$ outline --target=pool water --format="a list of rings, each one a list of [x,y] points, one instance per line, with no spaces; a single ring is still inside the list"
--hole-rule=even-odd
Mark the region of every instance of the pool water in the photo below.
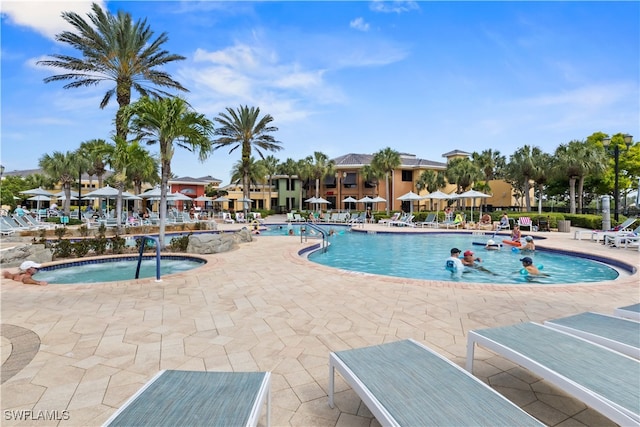
[[[414,233],[408,234],[351,232],[347,227],[321,225],[326,232],[332,228],[337,234],[327,237],[332,246],[325,252],[317,251],[309,255],[309,260],[324,265],[351,271],[417,279],[498,284],[565,284],[581,282],[597,282],[617,279],[619,274],[617,270],[603,263],[588,259],[539,250],[532,253],[525,253],[507,246],[498,251],[485,250],[483,245],[474,245],[474,242],[483,243],[491,236],[473,236],[469,234],[438,233]],[[443,267],[452,247],[458,247],[462,252],[472,250],[476,256],[482,259],[481,265],[491,273],[465,267],[465,273],[460,277],[454,276]],[[539,266],[548,277],[536,277],[522,274],[522,263],[518,260],[526,255],[532,258],[534,265]],[[286,224],[282,229],[272,226],[261,235],[287,235],[287,228]],[[299,225],[292,225],[295,234],[299,236]]]
[[[119,258],[76,262],[43,268],[33,277],[37,280],[46,281],[50,284],[82,284],[104,282],[134,280],[137,264],[137,257],[130,257],[125,259]],[[181,257],[162,257],[160,265],[161,278],[166,275],[190,270],[203,265],[206,261],[195,258]],[[156,258],[145,257],[141,264],[139,278],[156,278]]]

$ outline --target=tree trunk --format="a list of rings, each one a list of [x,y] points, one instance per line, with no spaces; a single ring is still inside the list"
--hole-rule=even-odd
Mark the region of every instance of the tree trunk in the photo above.
[[[161,249],[165,249],[165,232],[167,213],[167,189],[168,181],[170,173],[170,163],[165,160],[162,161],[161,184],[161,193],[159,209],[159,215],[160,219],[159,226],[159,244]]]
[[[390,193],[389,191],[390,187],[389,176],[388,171],[386,174],[385,172],[386,192],[386,198],[388,202],[387,201],[386,210],[386,215],[390,217],[390,204],[392,203],[390,199]]]
[[[576,177],[570,177],[569,181],[570,199],[570,213],[575,215],[576,211]]]
[[[583,190],[585,178],[586,177],[582,176],[578,179],[578,188],[577,192],[578,202],[578,209],[581,214],[583,211],[583,198],[584,192]]]
[[[525,206],[526,212],[530,212],[531,210],[530,189],[529,179],[525,177],[524,184],[524,192]]]

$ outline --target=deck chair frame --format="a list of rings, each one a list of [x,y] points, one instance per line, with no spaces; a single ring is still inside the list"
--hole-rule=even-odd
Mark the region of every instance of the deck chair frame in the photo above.
[[[383,426],[418,425],[543,425],[527,413],[456,364],[416,341],[410,339],[380,345],[331,353],[329,363],[329,407],[334,407],[335,370],[337,370]],[[371,360],[363,360],[364,368],[375,371],[376,380],[372,381],[370,376],[358,375],[355,371],[363,372],[354,362],[354,358],[360,360],[362,354],[371,354]],[[407,381],[399,385],[397,378]]]
[[[622,307],[616,308],[614,311],[614,315],[620,317],[633,320],[640,321],[640,303],[636,303],[638,304],[634,304]]]
[[[572,334],[612,349],[621,353],[635,358],[640,360],[640,322],[599,313],[589,312],[585,312],[576,315],[545,321],[543,325]]]
[[[530,322],[510,326],[469,331],[468,336],[466,370],[473,372],[474,351],[476,343],[529,370],[565,392],[573,396],[620,425],[637,425],[640,421],[640,388],[638,384],[640,377],[640,361],[576,336],[538,324]],[[526,347],[526,353],[520,350]]]
[[[247,420],[245,426],[257,426],[263,406],[266,402],[266,426],[270,426],[271,399],[270,392],[270,386],[271,376],[270,372],[218,372],[162,370],[157,374],[139,390],[105,422],[104,426],[137,425],[135,426],[180,425],[222,426],[237,425],[238,421],[228,419],[227,416],[237,414],[237,408],[233,406],[234,402],[226,403],[214,398],[221,397],[227,395],[237,399],[240,394],[234,384],[225,382],[223,387],[214,382],[220,376],[231,378],[239,375],[256,377],[261,376],[261,381],[257,390],[252,390],[252,401],[250,413],[241,415]],[[167,373],[171,374],[188,376],[211,376],[211,390],[219,392],[217,396],[205,396],[207,388],[200,383],[197,389],[204,392],[196,396],[187,394],[178,399],[170,385],[163,389],[160,382]],[[191,406],[182,408],[178,413],[172,413],[180,418],[171,420],[169,405],[178,405],[182,403]],[[199,399],[206,399],[198,405],[191,404],[192,398]],[[149,407],[145,408],[141,402],[145,397],[149,398]],[[197,413],[191,415],[188,419],[187,414],[190,410]],[[194,411],[195,405],[200,408],[202,412]],[[152,419],[146,418],[145,414],[156,417]],[[219,406],[215,407],[216,402]]]

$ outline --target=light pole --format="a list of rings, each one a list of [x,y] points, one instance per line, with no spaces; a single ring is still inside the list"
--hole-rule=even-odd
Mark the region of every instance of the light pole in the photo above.
[[[614,155],[614,219],[617,223],[619,219],[619,164],[620,148],[618,144],[616,144],[612,147],[610,147],[611,143],[611,138],[608,137],[603,139],[603,144],[606,149]],[[626,134],[623,137],[627,150],[630,146],[633,138],[632,135]]]

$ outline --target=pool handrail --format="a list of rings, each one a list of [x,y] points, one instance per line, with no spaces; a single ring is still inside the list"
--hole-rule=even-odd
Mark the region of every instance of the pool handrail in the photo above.
[[[146,241],[147,239],[156,242],[156,282],[161,282],[160,275],[160,260],[161,258],[160,251],[161,253],[159,239],[155,237],[146,235],[141,237],[139,255],[136,270],[135,279],[138,279],[139,277],[140,268]]]
[[[311,222],[306,221],[305,226],[306,226],[315,230],[319,232],[322,237],[322,244],[321,249],[322,251],[326,251],[327,246],[328,246],[326,238],[326,234],[324,230]],[[306,242],[306,238],[308,235],[307,231],[305,230],[304,234],[301,230],[301,241],[303,237],[303,234]]]

